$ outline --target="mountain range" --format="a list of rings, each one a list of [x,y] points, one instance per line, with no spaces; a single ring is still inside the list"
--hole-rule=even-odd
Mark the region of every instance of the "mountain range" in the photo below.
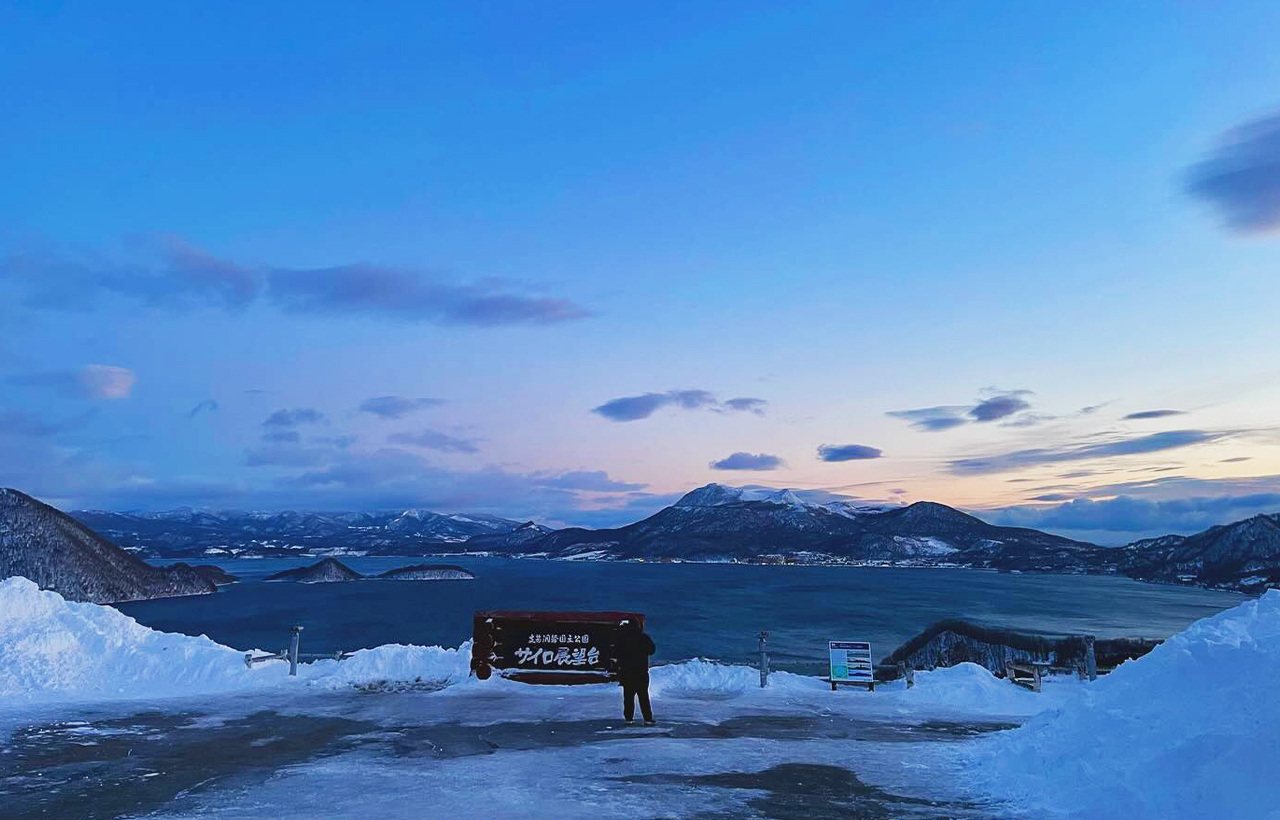
[[[795,491],[711,484],[692,491],[652,516],[622,527],[594,530],[578,528],[559,529],[480,514],[444,514],[426,511],[326,513],[175,510],[163,513],[82,511],[72,516],[139,556],[173,558],[282,556],[487,554],[581,560],[736,561],[764,563],[833,563],[956,566],[1016,571],[1123,574],[1142,580],[1252,590],[1280,584],[1280,515],[1259,516],[1189,536],[1173,535],[1135,542],[1124,547],[1104,547],[1026,528],[997,526],[943,504],[877,505]]]
[[[170,558],[209,556],[372,555],[421,555],[459,545],[476,535],[508,533],[520,526],[520,522],[482,514],[442,514],[418,509],[390,512],[342,512],[338,513],[211,511],[182,508],[163,512],[119,512],[96,510],[71,512],[73,517],[123,548],[147,557]]]

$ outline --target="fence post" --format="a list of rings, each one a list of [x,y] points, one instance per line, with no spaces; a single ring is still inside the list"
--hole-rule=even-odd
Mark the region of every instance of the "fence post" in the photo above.
[[[1094,636],[1085,636],[1085,658],[1087,675],[1090,681],[1095,681],[1097,678],[1097,670],[1095,648],[1095,640]]]
[[[760,631],[759,636],[760,666],[760,687],[764,689],[767,685],[769,672],[768,656],[766,648],[766,643],[768,635],[767,631]]]
[[[289,675],[295,677],[297,673],[299,650],[300,634],[304,627],[295,625],[291,627],[291,639],[289,653],[290,670]]]

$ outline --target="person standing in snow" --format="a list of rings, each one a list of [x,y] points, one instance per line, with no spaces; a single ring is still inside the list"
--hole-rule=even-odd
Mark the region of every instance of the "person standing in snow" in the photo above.
[[[649,695],[649,677],[648,668],[649,658],[656,650],[655,644],[649,635],[644,632],[639,622],[634,620],[628,620],[621,623],[616,647],[620,682],[623,689],[624,707],[624,718],[627,724],[633,723],[635,701],[638,697],[645,725],[655,725]]]

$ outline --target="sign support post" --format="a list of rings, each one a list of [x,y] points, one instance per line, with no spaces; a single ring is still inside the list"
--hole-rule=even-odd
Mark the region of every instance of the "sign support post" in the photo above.
[[[766,643],[768,635],[768,631],[760,631],[759,636],[760,666],[760,687],[764,689],[767,685],[769,672],[769,664]]]

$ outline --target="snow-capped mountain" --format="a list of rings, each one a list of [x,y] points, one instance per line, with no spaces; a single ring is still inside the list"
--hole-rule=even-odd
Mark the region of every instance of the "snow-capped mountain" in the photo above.
[[[21,575],[43,588],[56,591],[69,600],[103,603],[215,592],[215,583],[199,571],[184,564],[163,568],[153,567],[104,539],[87,527],[58,510],[13,489],[0,489],[0,579]]]
[[[869,561],[947,562],[1014,569],[1058,569],[1079,567],[1085,557],[1103,548],[1032,530],[994,526],[945,505],[921,502],[907,506],[868,505],[854,500],[820,501],[805,497],[804,491],[737,488],[711,484],[691,491],[671,506],[642,521],[624,527],[604,530],[564,529],[519,547],[520,552],[543,552],[558,558],[588,553],[617,558],[716,560],[750,560],[770,556]]]
[[[288,511],[281,512],[205,511],[187,509],[158,512],[75,511],[71,515],[127,550],[162,557],[257,555],[295,555],[299,553],[417,555],[438,551],[446,545],[460,544],[475,535],[508,533],[520,526],[519,522],[483,514],[442,514],[420,509],[386,512],[347,512],[325,513]]]

